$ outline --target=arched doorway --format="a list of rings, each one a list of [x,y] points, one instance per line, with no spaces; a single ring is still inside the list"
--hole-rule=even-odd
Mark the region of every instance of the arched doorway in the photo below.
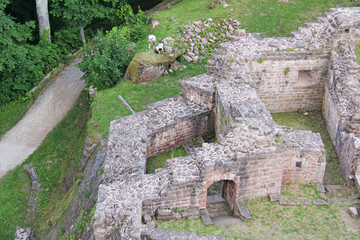
[[[213,224],[217,225],[230,224],[235,224],[241,222],[241,220],[233,217],[233,213],[236,197],[236,190],[237,190],[235,181],[229,180],[221,180],[211,184],[207,189],[206,204],[206,208],[208,214],[212,220]]]

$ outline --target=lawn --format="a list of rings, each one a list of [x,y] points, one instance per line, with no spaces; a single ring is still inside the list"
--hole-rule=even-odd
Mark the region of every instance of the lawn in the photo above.
[[[170,230],[192,232],[217,236],[230,237],[236,239],[262,240],[267,239],[359,239],[360,227],[360,220],[351,218],[347,212],[346,202],[338,203],[332,203],[328,206],[282,206],[277,203],[271,202],[266,197],[244,202],[252,215],[253,219],[249,220],[244,220],[242,224],[218,226],[211,225],[205,227],[200,219],[194,220],[183,219],[174,221],[159,221],[156,223],[157,227]]]

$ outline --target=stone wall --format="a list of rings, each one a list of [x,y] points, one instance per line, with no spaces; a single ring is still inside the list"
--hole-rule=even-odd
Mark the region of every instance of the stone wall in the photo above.
[[[181,97],[174,97],[148,105],[148,114],[152,117],[148,124],[148,128],[150,132],[148,141],[147,142],[147,157],[149,157],[167,151],[180,145],[188,141],[195,136],[202,136],[213,130],[213,122],[212,111],[206,109],[196,104],[194,104],[189,100],[187,105]]]
[[[257,90],[257,92],[269,111],[272,112],[289,112],[301,109],[310,110],[316,110],[321,108],[323,97],[323,92],[329,59],[326,55],[312,55],[312,59],[306,59],[309,57],[307,56],[299,56],[295,59],[283,60],[268,60],[268,57],[261,61],[252,62],[251,70],[251,74],[256,83],[254,86]]]
[[[360,66],[356,63],[355,45],[350,41],[340,42],[336,50],[331,52],[331,61],[329,65],[329,73],[325,87],[325,98],[323,106],[323,113],[327,123],[328,129],[340,161],[340,167],[348,184],[353,184],[355,178],[359,175],[357,166],[360,159],[358,147],[360,130],[360,97],[358,75],[360,72]]]

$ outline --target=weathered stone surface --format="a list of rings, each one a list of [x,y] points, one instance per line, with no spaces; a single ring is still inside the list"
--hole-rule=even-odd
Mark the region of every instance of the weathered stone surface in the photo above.
[[[325,189],[324,185],[320,183],[317,183],[317,191],[319,191],[321,193],[325,193],[326,192]]]
[[[237,200],[235,205],[235,209],[234,212],[239,216],[247,220],[251,220],[252,218],[252,217],[250,213],[246,207],[243,201],[241,200]]]
[[[135,82],[144,82],[149,80],[160,76],[164,73],[171,63],[175,61],[177,57],[182,55],[186,49],[185,45],[179,45],[176,49],[172,49],[172,53],[167,55],[163,54],[156,54],[151,50],[140,53],[135,56],[129,65],[126,72],[125,77],[130,79]]]
[[[199,215],[199,211],[195,208],[191,208],[193,209],[187,209],[181,212],[181,216],[184,218],[195,219],[197,219]]]
[[[280,205],[287,205],[287,201],[285,197],[281,196],[280,195],[279,200]]]
[[[144,223],[148,223],[152,221],[152,217],[148,214],[144,214],[143,219]]]
[[[356,218],[358,218],[359,217],[357,209],[354,207],[349,207],[348,211],[351,216],[351,217]]]
[[[279,200],[279,195],[276,193],[271,193],[270,195],[269,193],[269,198],[271,202],[278,202]]]
[[[38,175],[36,170],[35,167],[32,166],[28,164],[25,164],[23,167],[29,176],[31,180],[31,192],[29,196],[28,205],[32,207],[28,210],[28,213],[34,213],[37,211],[39,203],[38,201],[38,197],[40,189],[40,183]]]
[[[328,204],[325,200],[319,199],[316,199],[312,200],[315,206],[316,205],[328,205]]]
[[[33,233],[31,228],[24,228],[16,227],[16,230],[14,240],[32,240],[33,238]]]
[[[232,240],[231,238],[227,238],[214,236],[198,234],[185,232],[179,232],[166,230],[160,229],[156,229],[150,233],[146,233],[141,237],[147,237],[144,239],[153,240],[162,240],[166,239],[171,240],[190,240],[188,239],[195,240]]]

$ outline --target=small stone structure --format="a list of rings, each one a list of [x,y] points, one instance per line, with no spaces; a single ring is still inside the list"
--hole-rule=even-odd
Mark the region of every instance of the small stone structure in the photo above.
[[[24,228],[16,227],[16,231],[15,233],[14,240],[32,240],[33,238],[33,233],[31,228]]]
[[[163,219],[175,219],[194,216],[206,206],[208,187],[218,181],[222,181],[222,194],[235,214],[240,214],[241,200],[279,194],[282,182],[313,183],[322,183],[326,164],[324,146],[319,135],[310,131],[293,131],[273,122],[270,112],[323,109],[330,133],[340,158],[341,167],[349,183],[359,175],[359,104],[359,66],[356,62],[354,42],[359,41],[360,8],[336,9],[296,32],[289,38],[262,38],[257,34],[247,34],[242,30],[232,37],[232,41],[221,44],[207,65],[208,73],[182,81],[181,95],[149,105],[147,110],[111,122],[103,184],[99,186],[98,200],[95,213],[94,234],[96,239],[106,239],[112,237],[123,239],[224,239],[215,237],[155,229],[151,218],[157,216]],[[154,174],[145,174],[146,160],[150,156],[167,151],[188,141],[193,137],[215,131],[218,143],[205,143],[191,155],[167,160],[165,168],[157,169]],[[186,214],[180,215],[178,210],[186,210]],[[142,224],[142,213],[146,219]]]

